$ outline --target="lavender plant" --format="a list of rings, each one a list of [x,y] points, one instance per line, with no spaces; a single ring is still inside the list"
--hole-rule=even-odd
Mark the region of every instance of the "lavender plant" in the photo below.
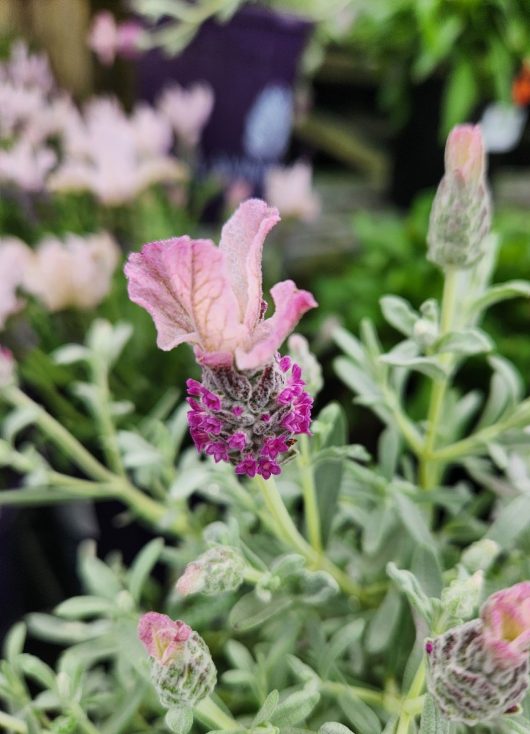
[[[520,378],[479,325],[487,308],[505,299],[530,295],[530,284],[522,280],[491,286],[496,253],[496,237],[489,232],[490,206],[480,129],[464,125],[451,132],[446,150],[446,172],[435,199],[427,241],[429,259],[444,272],[444,294],[416,307],[393,295],[381,300],[384,317],[405,338],[385,352],[371,323],[364,322],[358,339],[340,328],[334,336],[343,353],[335,367],[359,404],[374,412],[383,426],[376,452],[349,443],[341,405],[324,405],[311,422],[312,403],[321,382],[317,363],[300,338],[294,339],[292,356],[277,353],[303,313],[317,304],[289,280],[271,289],[277,311],[267,319],[261,284],[261,249],[278,214],[261,201],[246,201],[223,229],[220,244],[183,237],[147,245],[126,264],[130,298],[151,313],[164,351],[190,341],[204,376],[187,381],[188,402],[178,406],[164,395],[148,415],[138,416],[132,403],[114,400],[108,381],[134,333],[128,323],[93,322],[84,344],[66,344],[52,355],[72,375],[73,399],[84,402],[101,450],[92,452],[19,386],[15,361],[6,349],[0,352],[0,381],[4,408],[0,460],[22,485],[0,492],[2,506],[115,498],[161,536],[144,546],[129,569],[116,555],[103,562],[90,544],[81,548],[78,570],[86,593],[61,603],[51,614],[32,613],[9,633],[0,670],[1,726],[14,733],[86,733],[222,731],[240,734],[463,734],[468,731],[519,734],[530,731],[528,659],[530,649],[529,484],[528,430],[530,399],[523,399]],[[491,371],[490,391],[460,392],[459,375],[469,357],[485,356]],[[64,647],[54,668],[24,650],[26,631]],[[429,394],[423,412],[421,394]]]

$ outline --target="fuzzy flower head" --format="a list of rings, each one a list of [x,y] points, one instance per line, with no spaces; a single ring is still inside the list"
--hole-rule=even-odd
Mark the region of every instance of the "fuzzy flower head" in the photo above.
[[[154,612],[149,612],[141,617],[138,627],[138,637],[151,657],[163,664],[167,664],[182,649],[183,645],[189,638],[192,632],[191,628],[182,621],[174,621],[166,615]]]
[[[226,592],[235,590],[244,582],[245,560],[237,549],[227,546],[214,546],[186,566],[185,571],[177,581],[176,590],[181,595],[186,596],[201,592],[207,595],[216,595]]]
[[[288,453],[296,435],[309,432],[312,399],[305,390],[300,368],[287,357],[280,358],[277,350],[305,312],[317,305],[310,292],[298,290],[293,281],[287,280],[276,284],[270,291],[277,310],[272,317],[264,319],[267,306],[262,297],[261,255],[266,235],[279,219],[278,211],[259,200],[248,200],[242,204],[224,226],[219,247],[208,240],[192,240],[186,236],[145,245],[141,252],[130,255],[125,271],[129,284],[129,298],[152,314],[157,330],[159,347],[167,351],[184,342],[191,343],[203,371],[202,382],[188,379],[189,428],[197,449],[216,460],[232,463],[237,473],[267,478],[282,471],[277,458]]]
[[[480,615],[484,626],[484,635],[486,644],[499,663],[509,667],[517,664],[527,659],[530,651],[530,582],[526,581],[495,593],[488,598],[482,608]]]

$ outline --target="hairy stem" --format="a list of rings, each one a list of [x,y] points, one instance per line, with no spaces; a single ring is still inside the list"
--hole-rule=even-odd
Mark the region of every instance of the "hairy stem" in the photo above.
[[[305,512],[305,516],[310,543],[316,552],[321,553],[323,549],[321,535],[321,528],[319,508],[317,503],[316,490],[309,443],[307,435],[302,435],[299,440],[300,452],[297,459],[301,477],[303,495]]]
[[[305,558],[309,565],[316,569],[323,570],[333,576],[343,591],[347,594],[360,598],[364,597],[363,590],[345,573],[324,555],[318,552],[305,540],[296,527],[283,501],[273,478],[266,480],[258,476],[254,480],[260,491],[270,515],[271,520],[270,527],[279,539]]]
[[[449,381],[449,373],[452,360],[452,354],[441,354],[440,361],[447,373],[443,378],[435,379],[432,386],[428,411],[427,424],[427,430],[420,460],[419,477],[421,486],[427,490],[433,489],[436,485],[439,475],[439,467],[437,462],[433,462],[431,457],[438,438],[439,426]],[[440,337],[442,337],[452,329],[455,313],[456,303],[458,270],[448,269],[445,274],[440,323]]]
[[[98,390],[100,399],[97,402],[96,410],[94,411],[96,420],[98,421],[101,433],[101,442],[108,464],[115,473],[121,476],[125,476],[125,472],[118,444],[116,431],[110,410],[110,396],[108,382],[108,377],[105,366],[96,362],[92,362],[91,367],[93,380]]]
[[[396,730],[396,734],[408,734],[411,723],[422,710],[417,707],[424,687],[426,674],[426,666],[423,658],[412,682],[409,690],[402,704],[401,712]]]
[[[215,729],[228,730],[232,730],[241,728],[237,721],[223,711],[210,697],[207,697],[194,706],[194,712],[201,721]]]

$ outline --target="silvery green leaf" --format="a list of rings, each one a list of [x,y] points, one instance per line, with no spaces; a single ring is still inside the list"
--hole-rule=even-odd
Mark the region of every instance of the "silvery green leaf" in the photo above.
[[[270,721],[271,718],[277,708],[279,701],[279,693],[276,689],[270,692],[254,718],[251,726],[255,727]]]
[[[53,641],[62,644],[71,644],[90,640],[103,634],[109,630],[109,622],[105,620],[100,620],[89,623],[80,622],[80,621],[61,620],[51,615],[40,613],[30,613],[27,618],[28,627],[35,636],[48,641]]]
[[[331,575],[324,571],[303,571],[301,579],[301,597],[305,604],[316,605],[325,603],[339,592],[340,588],[337,582]]]
[[[255,668],[255,662],[252,656],[246,647],[241,643],[235,640],[229,640],[226,645],[226,652],[228,657],[232,663],[237,668],[251,673]]]
[[[395,587],[390,587],[385,596],[384,600],[379,606],[369,623],[365,640],[366,648],[368,652],[375,655],[383,653],[387,649],[391,642],[395,633],[400,620],[402,608],[402,598]]]
[[[347,437],[347,426],[344,411],[338,403],[332,402],[322,409],[312,424],[312,433],[319,438],[319,444],[320,448],[324,448],[328,446],[342,446],[346,443]]]
[[[159,465],[162,463],[163,459],[162,455],[158,449],[138,434],[131,431],[118,431],[118,443],[124,455],[124,465],[128,468],[136,468],[148,466]]]
[[[293,553],[281,556],[275,560],[271,566],[271,574],[275,575],[284,580],[294,576],[299,576],[303,571],[305,567],[305,561],[304,557],[298,554]]]
[[[422,714],[419,734],[449,734],[450,722],[443,717],[431,695],[429,693],[425,694],[424,706]]]
[[[144,547],[136,557],[128,573],[128,579],[129,589],[135,601],[139,602],[143,588],[148,577],[158,560],[164,546],[164,540],[161,538],[155,538],[146,545]]]
[[[37,709],[42,711],[55,710],[62,708],[62,702],[56,693],[50,690],[46,690],[41,692],[32,699],[32,706]]]
[[[368,705],[361,700],[349,695],[343,694],[338,697],[338,702],[341,708],[354,730],[358,734],[380,734],[382,728],[379,720],[377,716]]]
[[[54,688],[55,684],[55,673],[50,667],[41,660],[35,656],[27,653],[21,653],[15,660],[16,667],[20,669],[24,674],[40,684],[44,688]]]
[[[193,710],[189,707],[176,707],[169,710],[166,714],[165,719],[165,723],[169,730],[175,734],[186,734],[191,728],[193,724]]]
[[[491,306],[504,300],[520,297],[530,297],[530,282],[523,280],[514,280],[499,284],[491,287],[482,295],[471,304],[470,309],[471,313],[480,313]]]
[[[399,331],[406,336],[411,336],[414,328],[415,323],[419,317],[417,313],[405,299],[397,296],[385,296],[380,299],[380,304],[383,315],[387,322]]]
[[[90,355],[89,351],[86,347],[76,344],[67,344],[55,350],[51,356],[56,363],[62,365],[66,365],[87,360]]]
[[[399,516],[404,526],[410,535],[418,544],[435,547],[435,541],[433,536],[429,529],[424,515],[420,510],[417,504],[413,502],[410,498],[401,492],[395,491],[394,498]]]
[[[497,422],[509,411],[515,407],[521,399],[524,391],[523,381],[515,368],[509,361],[498,356],[490,356],[488,361],[493,371],[487,403],[477,426],[477,430]]]
[[[385,499],[380,502],[369,514],[366,520],[363,524],[362,541],[362,548],[364,553],[369,556],[375,555],[379,550],[392,530],[399,523],[399,519],[393,511],[392,505],[390,499]]]
[[[205,485],[211,478],[208,468],[204,466],[198,466],[193,468],[189,468],[184,471],[178,471],[177,476],[168,489],[169,496],[175,499],[185,499],[198,489]]]
[[[131,414],[134,410],[135,407],[133,402],[128,400],[123,400],[121,401],[110,401],[109,406],[110,414],[114,417],[119,417]]]
[[[235,670],[229,670],[224,672],[221,677],[224,684],[232,686],[242,686],[251,688],[253,686],[255,679],[255,673],[251,673],[247,671],[233,669]]]
[[[320,659],[318,669],[322,678],[328,678],[331,669],[334,663],[342,657],[344,653],[360,640],[365,628],[365,621],[362,619],[357,619],[342,627],[331,637]]]
[[[333,362],[335,371],[341,380],[364,400],[380,400],[382,396],[379,388],[367,372],[362,368],[358,367],[346,357],[338,357]]]
[[[439,598],[442,592],[443,587],[442,570],[439,558],[434,545],[429,545],[417,544],[414,550],[411,562],[411,571],[415,576],[428,597]]]
[[[244,632],[260,625],[276,615],[286,612],[292,604],[292,599],[288,597],[275,597],[268,603],[262,603],[252,591],[239,599],[231,610],[229,617],[229,624],[236,632]]]
[[[340,723],[336,722],[327,722],[320,727],[318,734],[356,734],[351,729]]]
[[[54,613],[61,617],[69,619],[81,619],[87,617],[110,615],[116,609],[114,604],[107,599],[97,596],[88,596],[83,596],[71,597],[60,604],[54,609]]]
[[[446,378],[446,371],[439,363],[436,358],[416,356],[412,356],[414,351],[412,346],[417,350],[417,345],[413,342],[404,342],[390,352],[381,356],[379,360],[392,366],[417,371],[433,379],[438,380]]]
[[[79,558],[79,575],[86,589],[90,594],[102,596],[108,599],[115,600],[119,593],[123,588],[121,583],[109,566],[108,566],[95,555],[95,548],[92,543],[88,542],[81,547]]]
[[[97,319],[93,321],[88,333],[86,342],[88,347],[110,367],[117,360],[133,332],[132,325],[128,323],[124,322],[111,323],[102,319]]]
[[[512,717],[505,716],[501,725],[502,727],[501,734],[528,734],[530,731],[530,719],[520,716]]]
[[[522,495],[512,500],[500,511],[485,537],[495,542],[504,550],[509,550],[514,547],[520,535],[528,529],[528,525],[530,514],[530,495]]]
[[[399,458],[401,443],[400,433],[393,426],[388,426],[381,434],[378,444],[378,456],[381,473],[386,479],[390,481],[396,472],[397,462]]]
[[[419,582],[413,574],[409,570],[400,569],[392,562],[387,565],[387,573],[402,593],[406,595],[412,607],[418,611],[429,624],[432,621],[433,605],[431,601],[424,592]]]
[[[305,683],[317,680],[319,675],[309,666],[293,655],[287,655],[287,661],[293,673],[300,681]]]
[[[333,522],[335,518],[338,506],[338,500],[341,486],[343,471],[343,460],[330,458],[319,462],[314,467],[314,483],[318,490],[316,495],[320,520],[321,538],[325,548],[329,540]]]
[[[333,333],[333,338],[337,345],[350,357],[356,362],[362,364],[366,361],[366,354],[363,346],[359,340],[349,332],[342,328],[337,328]]]
[[[295,692],[279,703],[271,718],[271,723],[280,727],[292,726],[303,721],[308,717],[315,707],[320,699],[320,695],[318,691],[303,690]]]
[[[477,328],[458,331],[453,331],[441,337],[434,345],[434,349],[439,353],[451,353],[457,355],[468,356],[490,351],[494,348],[494,344],[490,337],[483,331]]]
[[[14,441],[18,433],[34,423],[38,415],[38,409],[32,406],[28,406],[14,409],[4,418],[2,428],[2,434],[6,439],[10,443]]]
[[[23,652],[27,631],[26,625],[22,622],[18,622],[10,629],[4,640],[3,647],[3,653],[5,658],[12,664],[15,658]]]

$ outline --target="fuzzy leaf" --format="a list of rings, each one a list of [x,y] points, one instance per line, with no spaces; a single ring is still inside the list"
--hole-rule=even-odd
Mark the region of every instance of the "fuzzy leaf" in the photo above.
[[[318,734],[356,734],[351,729],[340,723],[336,722],[327,722],[320,727]]]
[[[379,720],[377,716],[368,705],[361,700],[349,695],[342,694],[338,698],[338,702],[345,715],[353,727],[355,732],[359,734],[380,734],[382,728]]]
[[[447,334],[442,337],[435,343],[434,348],[438,353],[451,353],[457,355],[468,356],[491,351],[494,347],[494,343],[486,333],[479,329],[475,328],[461,331],[454,331]]]
[[[425,701],[422,714],[419,734],[449,734],[450,724],[442,715],[436,705],[431,695],[427,693],[425,696]]]
[[[528,529],[528,520],[530,516],[530,496],[526,494],[515,498],[501,510],[486,535],[487,538],[496,542],[504,550],[509,550],[514,547],[520,535]]]
[[[290,695],[279,704],[271,717],[271,723],[281,727],[292,726],[303,721],[308,717],[315,707],[320,699],[319,691],[301,690]]]
[[[499,284],[490,288],[481,296],[472,303],[470,309],[472,313],[480,313],[491,306],[505,300],[520,297],[530,298],[530,282],[523,280],[514,280]]]
[[[235,631],[240,632],[249,630],[262,624],[272,617],[285,611],[292,605],[292,599],[285,597],[276,597],[268,603],[264,603],[257,598],[252,591],[238,600],[232,609],[229,616],[229,624]]]
[[[379,300],[383,315],[387,322],[399,331],[406,336],[411,336],[413,332],[415,324],[419,316],[405,299],[397,296],[385,296]]]
[[[270,721],[277,708],[279,701],[279,694],[276,689],[271,691],[257,713],[252,723],[252,727],[255,727]]]
[[[54,613],[61,617],[69,619],[81,619],[86,617],[101,616],[108,615],[115,608],[114,604],[107,599],[97,596],[88,596],[83,596],[71,597],[60,604],[54,609]]]
[[[398,568],[392,561],[387,567],[387,573],[402,593],[406,595],[412,607],[415,609],[430,623],[433,612],[433,607],[431,602],[424,592],[419,582],[413,574],[409,571]]]
[[[139,602],[145,582],[159,558],[164,546],[164,541],[160,538],[155,538],[146,545],[136,557],[132,566],[129,572],[129,589],[135,601]]]

